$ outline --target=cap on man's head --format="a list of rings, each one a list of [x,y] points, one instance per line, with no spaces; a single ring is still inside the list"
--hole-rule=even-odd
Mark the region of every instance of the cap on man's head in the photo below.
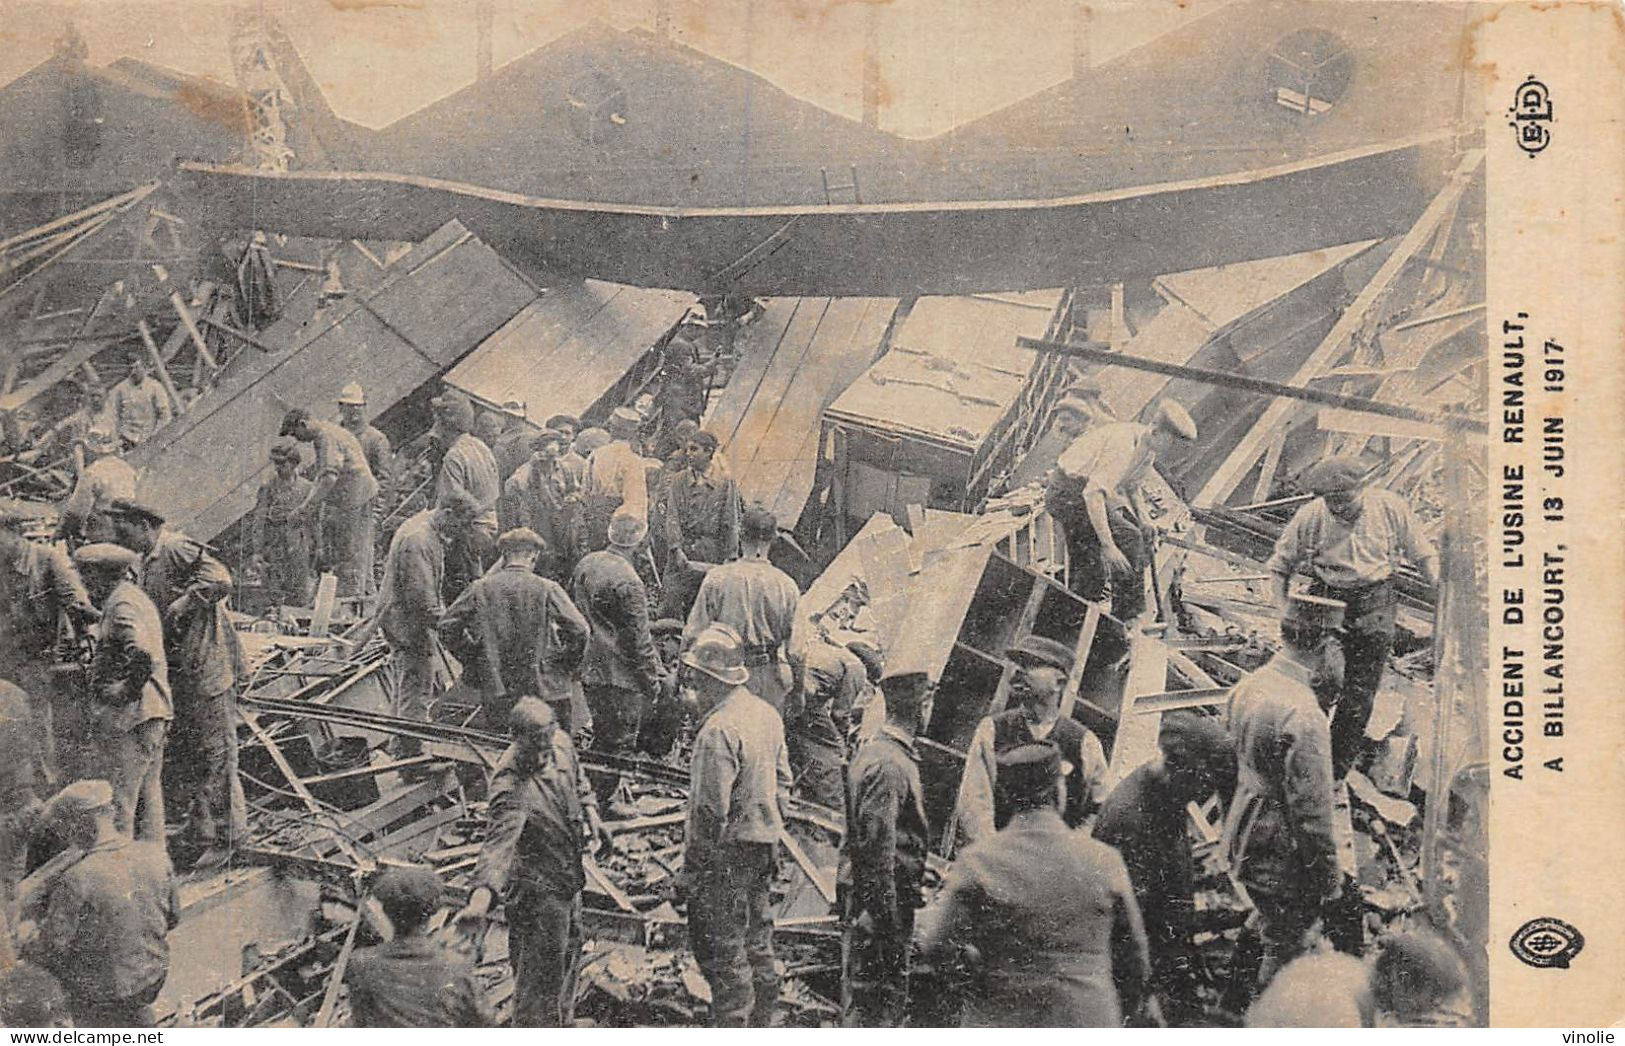
[[[474,411],[472,403],[468,396],[455,389],[448,388],[441,395],[431,399],[431,407],[436,415],[460,427],[461,431],[467,432],[471,429],[474,421]]]
[[[371,893],[394,923],[404,918],[414,928],[422,923],[440,907],[444,894],[444,886],[439,876],[433,869],[421,865],[388,867],[378,876]]]
[[[114,804],[114,794],[109,781],[98,779],[81,779],[73,782],[61,789],[53,800],[53,806],[61,813],[76,813],[89,814],[104,809],[111,809]]]
[[[1018,746],[997,755],[996,787],[1013,799],[1034,799],[1054,788],[1057,778],[1063,775],[1066,768],[1059,749],[1053,744],[1044,742]]]
[[[1302,593],[1294,593],[1289,595],[1283,622],[1328,631],[1336,630],[1343,627],[1347,604],[1339,600]]]
[[[133,498],[121,498],[111,501],[104,511],[109,516],[140,521],[155,526],[162,526],[165,522],[165,516],[151,505]]]
[[[885,697],[888,709],[904,706],[916,706],[924,700],[932,685],[932,679],[929,673],[922,671],[903,671],[885,675],[879,682],[880,689]]]
[[[270,447],[269,456],[272,461],[285,460],[298,461],[302,457],[298,442],[290,437],[279,437]]]
[[[653,622],[650,627],[651,635],[658,638],[681,635],[685,628],[685,622],[675,618],[662,618]]]
[[[83,443],[88,451],[102,455],[114,454],[121,450],[119,440],[115,434],[99,429],[90,429],[83,438]]]
[[[635,435],[642,423],[641,415],[632,407],[623,406],[618,408],[611,414],[608,425],[610,434],[617,438]]]
[[[358,383],[351,382],[342,388],[337,401],[338,405],[353,406],[364,406],[366,402],[364,388]]]
[[[574,450],[583,457],[588,457],[595,451],[611,443],[611,436],[605,429],[597,427],[590,427],[579,432],[574,443]]]
[[[648,534],[648,526],[643,518],[627,513],[621,513],[614,516],[608,524],[608,540],[610,545],[625,549],[637,548]]]
[[[743,643],[737,631],[726,625],[713,623],[703,630],[681,657],[682,664],[728,685],[742,685],[749,679],[749,672],[743,662]]]
[[[1074,659],[1073,650],[1065,644],[1051,638],[1029,634],[1007,649],[1006,656],[1013,662],[1022,668],[1039,667],[1049,667],[1069,675],[1072,671]]]
[[[448,489],[440,494],[436,502],[436,509],[448,511],[464,520],[471,520],[480,515],[482,508],[478,500],[466,490]]]
[[[1220,717],[1204,715],[1188,710],[1176,710],[1164,714],[1159,722],[1158,745],[1165,753],[1174,752],[1181,763],[1193,767],[1218,769],[1234,762],[1233,745]]]
[[[866,677],[871,684],[878,684],[884,675],[885,667],[885,655],[879,646],[865,639],[855,639],[847,643],[846,647],[863,665]]]
[[[535,438],[532,444],[533,451],[540,450],[546,445],[552,445],[556,454],[564,451],[569,441],[565,432],[549,428],[541,431]]]
[[[523,402],[515,400],[508,400],[503,403],[501,407],[502,413],[511,417],[522,419],[526,417],[527,408]]]
[[[693,418],[682,418],[673,429],[674,437],[681,442],[685,442],[693,437],[701,431],[699,424]],[[711,436],[714,445],[715,445],[715,437]]]
[[[1358,457],[1351,455],[1338,455],[1321,460],[1305,470],[1301,478],[1301,484],[1308,491],[1317,496],[1355,492],[1363,485],[1368,469]]]
[[[1198,437],[1198,430],[1194,420],[1184,406],[1170,399],[1164,399],[1158,406],[1155,416],[1155,425],[1172,433],[1183,441],[1194,442]]]
[[[73,553],[73,562],[80,572],[130,572],[140,565],[140,555],[124,546],[108,542],[83,545]]]
[[[560,430],[567,427],[572,431],[577,431],[581,428],[579,419],[574,416],[566,414],[556,414],[547,419],[545,425],[546,429]]]
[[[546,546],[545,540],[532,529],[525,527],[517,527],[509,530],[500,535],[497,541],[498,552],[503,555],[542,552]]]
[[[535,696],[526,696],[519,699],[510,711],[508,719],[508,725],[511,734],[547,732],[556,724],[557,718],[552,708],[546,702]]]
[[[279,430],[279,436],[295,436],[300,429],[310,420],[310,413],[304,408],[295,407],[288,410],[285,414]]]

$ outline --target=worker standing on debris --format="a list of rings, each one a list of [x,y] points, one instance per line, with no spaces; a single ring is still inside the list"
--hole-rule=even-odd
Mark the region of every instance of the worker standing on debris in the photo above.
[[[670,339],[665,348],[656,401],[660,411],[661,438],[656,450],[663,456],[673,448],[682,446],[677,428],[684,420],[698,424],[704,414],[716,363],[700,364],[696,345],[680,331]]]
[[[109,395],[109,407],[117,426],[116,433],[126,451],[144,442],[171,420],[173,409],[167,392],[158,381],[149,379],[146,363],[140,357],[131,360],[127,378],[114,386]]]
[[[853,707],[866,682],[864,663],[849,649],[822,637],[806,644],[803,688],[799,700],[790,700],[785,709],[785,725],[787,745],[798,794],[806,800],[837,809],[843,805],[847,743]]]
[[[279,432],[315,447],[315,483],[299,512],[310,521],[320,520],[323,564],[335,573],[340,597],[360,598],[371,593],[375,507],[378,486],[359,441],[351,432],[335,423],[313,419],[303,408],[294,408],[286,413]]]
[[[489,795],[489,825],[476,868],[470,901],[455,920],[462,931],[482,940],[491,906],[499,897],[506,908],[509,957],[514,982],[512,1027],[564,1027],[573,1020],[576,977],[581,950],[581,892],[585,883],[584,840],[607,849],[612,840],[599,817],[592,790],[581,770],[569,734],[559,727],[546,703],[527,696],[516,703],[508,720],[512,742],[494,768]]]
[[[133,841],[115,818],[114,789],[104,780],[80,780],[68,786],[58,796],[58,805],[70,827],[70,847],[83,853],[52,877],[24,916],[37,915],[38,936],[24,949],[26,957],[57,978],[67,996],[70,1011],[77,1028],[153,1026],[152,1005],[165,983],[169,969],[168,933],[179,923],[180,908],[174,879],[162,839]]]
[[[58,536],[71,544],[80,541],[90,543],[110,541],[112,536],[111,525],[104,516],[106,506],[116,499],[134,497],[136,485],[136,471],[121,457],[118,438],[109,432],[91,430],[82,441],[84,464],[78,475],[72,492],[62,505]]]
[[[581,542],[580,493],[575,480],[560,460],[569,442],[564,432],[548,429],[535,438],[529,460],[523,463],[507,478],[504,489],[504,502],[510,513],[502,522],[509,529],[526,526],[542,538],[546,547],[537,560],[537,572],[556,581],[568,582],[578,559]]]
[[[1112,581],[1112,614],[1126,624],[1135,625],[1146,610],[1144,574],[1149,554],[1142,529],[1151,522],[1140,491],[1160,455],[1165,454],[1176,440],[1192,444],[1197,438],[1196,424],[1183,406],[1166,399],[1153,411],[1151,423],[1121,422],[1092,425],[1059,456],[1049,488],[1067,537],[1072,589],[1085,599],[1097,602],[1104,598],[1107,581]]]
[[[1337,456],[1321,461],[1306,471],[1302,484],[1316,497],[1299,509],[1280,536],[1268,564],[1277,603],[1285,609],[1292,575],[1301,570],[1311,575],[1310,593],[1340,601],[1348,606],[1343,630],[1329,638],[1341,647],[1343,668],[1331,724],[1333,770],[1340,782],[1357,763],[1365,748],[1365,729],[1386,664],[1393,649],[1397,603],[1395,577],[1401,565],[1409,560],[1429,586],[1436,581],[1437,557],[1409,506],[1394,492],[1367,487],[1365,465],[1355,456]]]
[[[262,482],[257,495],[253,521],[253,560],[264,581],[266,598],[271,606],[309,606],[313,598],[314,573],[313,568],[314,537],[310,519],[298,511],[309,497],[313,483],[298,473],[301,456],[297,441],[285,436],[274,443],[269,451],[274,473]]]
[[[438,635],[438,623],[444,611],[443,596],[447,551],[475,521],[481,508],[469,494],[449,491],[439,497],[434,508],[417,513],[398,527],[386,554],[376,620],[387,641],[395,667],[395,716],[428,722],[428,706],[438,679],[450,676]],[[421,739],[398,737],[393,741],[396,757],[413,757],[421,752]]]
[[[769,561],[768,552],[777,535],[777,522],[773,514],[757,505],[744,511],[740,529],[742,558],[708,569],[688,617],[684,640],[692,642],[713,622],[727,625],[743,638],[745,663],[750,672],[749,688],[783,715],[787,696],[801,685],[803,655],[794,643],[793,626],[800,593],[794,581]]]
[[[980,721],[970,743],[956,801],[958,842],[961,847],[989,837],[1008,820],[1009,811],[999,806],[997,780],[999,753],[1042,741],[1056,745],[1068,767],[1061,811],[1068,827],[1081,827],[1105,798],[1104,781],[1108,766],[1101,743],[1091,730],[1061,711],[1061,701],[1073,669],[1074,655],[1066,645],[1046,637],[1027,635],[1005,653],[1013,667],[1008,692],[1009,707]]]
[[[1333,785],[1330,729],[1311,685],[1323,638],[1344,625],[1343,603],[1310,595],[1292,595],[1281,627],[1282,648],[1268,663],[1243,678],[1233,689],[1227,723],[1236,753],[1238,785],[1225,821],[1224,844],[1232,867],[1247,890],[1260,918],[1265,953],[1257,982],[1267,984],[1276,971],[1306,948],[1306,938],[1340,890],[1339,869],[1333,830]]]
[[[101,612],[90,679],[92,759],[96,773],[111,785],[119,829],[138,839],[163,842],[166,836],[162,776],[165,744],[173,711],[163,629],[158,609],[133,578],[142,561],[136,552],[117,544],[97,543],[80,547],[73,557],[92,602]]]
[[[61,691],[57,669],[63,636],[83,633],[99,617],[77,573],[60,548],[27,539],[22,532],[32,517],[17,508],[0,506],[0,678],[17,684],[27,696],[27,730],[33,746],[28,758],[41,777],[32,784],[45,788],[78,775],[84,734],[82,702]],[[61,723],[57,723],[57,709],[62,710]]]
[[[384,869],[371,891],[390,923],[393,936],[386,944],[355,950],[343,975],[350,994],[351,1027],[475,1028],[491,1026],[492,1022],[471,960],[430,938],[426,925],[443,904],[444,890],[438,874],[429,867],[411,866]]]
[[[844,934],[844,1025],[854,1027],[901,1027],[905,1022],[916,910],[922,905],[922,890],[929,840],[915,738],[929,720],[934,684],[925,672],[891,674],[881,682],[887,696],[887,720],[880,734],[864,743],[853,760],[846,786],[846,826],[838,883],[843,900]]]
[[[671,551],[668,568],[666,610],[675,616],[684,616],[690,611],[706,566],[729,562],[739,554],[742,503],[736,485],[717,460],[718,441],[714,435],[699,429],[689,436],[685,449],[685,467],[673,478],[667,501],[665,538]]]
[[[454,600],[472,581],[483,573],[492,559],[498,530],[497,503],[501,496],[502,480],[498,474],[496,461],[488,446],[473,433],[473,407],[467,396],[454,389],[449,389],[432,401],[438,428],[450,439],[435,480],[435,499],[458,491],[472,497],[478,508],[472,527],[460,534],[458,542],[447,548],[445,600]]]
[[[680,890],[687,902],[689,937],[696,961],[711,988],[713,1023],[720,1027],[771,1027],[780,991],[773,945],[770,889],[776,870],[778,841],[785,831],[782,805],[791,783],[780,715],[745,686],[748,679],[740,636],[725,625],[709,625],[695,637],[682,657],[686,690],[692,693],[699,715],[690,768],[690,784]]]
[[[376,517],[380,517],[392,507],[394,470],[394,453],[388,437],[366,420],[366,393],[359,383],[351,383],[343,388],[337,401],[341,426],[357,438],[378,489],[374,504]]]
[[[164,761],[166,795],[186,800],[185,841],[218,859],[245,828],[246,815],[237,774],[237,745],[234,688],[243,670],[244,655],[225,606],[234,586],[231,574],[201,543],[165,525],[164,517],[150,506],[131,500],[116,501],[109,509],[119,543],[142,555],[140,585],[161,613],[174,716]]]
[[[1063,770],[1061,755],[1052,743],[1039,743],[1010,748],[1000,754],[997,777],[1001,803],[1012,811],[1008,825],[958,855],[941,896],[920,915],[923,953],[937,959],[960,953],[971,966],[975,985],[964,1018],[965,1027],[1047,1026],[1074,1027],[1116,1027],[1141,1008],[1148,969],[1147,946],[1141,919],[1122,858],[1108,846],[1065,826],[1057,809]]]
[[[647,464],[638,447],[641,418],[635,409],[623,406],[614,411],[609,421],[610,442],[592,451],[587,461],[583,490],[587,548],[594,550],[603,549],[607,542],[607,530],[610,519],[620,514],[631,516],[648,525],[647,472]]]
[[[609,523],[608,548],[585,555],[576,568],[572,587],[575,603],[590,624],[590,635],[581,671],[582,688],[594,722],[591,751],[624,756],[634,755],[645,703],[656,701],[663,682],[663,670],[650,632],[647,591],[633,564],[648,532],[644,520],[632,515],[618,515]],[[594,773],[593,780],[600,801],[607,809],[620,780],[617,773]]]
[[[580,698],[579,668],[591,627],[560,584],[534,573],[536,559],[546,548],[541,537],[526,527],[505,532],[498,540],[499,566],[468,587],[441,617],[438,628],[441,639],[465,666],[465,678],[481,689],[485,724],[495,730],[505,723],[513,703],[523,695],[538,695],[550,705],[566,731],[573,735],[579,724],[574,709]]]
[[[1195,933],[1226,928],[1199,920],[1195,904],[1196,866],[1188,828],[1188,804],[1233,791],[1235,778],[1234,749],[1219,717],[1176,710],[1161,716],[1158,736],[1159,756],[1127,774],[1105,799],[1093,835],[1118,851],[1124,860],[1147,933],[1151,962],[1151,988],[1168,1023],[1184,1027],[1203,1016],[1199,990],[1203,962],[1194,942]]]
[[[502,427],[490,447],[497,464],[499,477],[505,480],[530,457],[534,431],[526,421],[526,407],[521,401],[512,400],[504,402],[501,409]]]

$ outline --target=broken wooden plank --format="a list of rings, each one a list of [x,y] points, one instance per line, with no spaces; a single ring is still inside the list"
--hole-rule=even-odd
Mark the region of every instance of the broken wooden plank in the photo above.
[[[819,868],[801,846],[785,828],[780,830],[780,841],[803,872],[812,883],[826,903],[834,904],[836,897],[834,878]]]
[[[1102,611],[1098,603],[1088,602],[1085,619],[1074,647],[1074,662],[1061,698],[1059,715],[1070,716],[1077,702],[1083,674],[1100,622]]]
[[[138,331],[148,354],[148,359],[154,373],[170,399],[172,407],[177,415],[184,414],[187,408],[174,383],[146,320],[143,318],[137,323]]]
[[[1441,223],[1451,214],[1484,161],[1483,149],[1469,151],[1462,159],[1446,184],[1351,304],[1299,368],[1292,382],[1299,385],[1332,367],[1347,350],[1349,342],[1368,319],[1368,314],[1384,298],[1386,291],[1420,249],[1429,242]],[[1192,501],[1205,507],[1223,503],[1257,462],[1266,442],[1277,429],[1291,405],[1289,400],[1277,400],[1271,404]]]
[[[1106,784],[1112,788],[1131,771],[1155,756],[1160,725],[1160,709],[1150,709],[1142,705],[1143,695],[1153,695],[1165,688],[1170,651],[1158,638],[1142,635],[1130,635],[1130,666],[1124,692],[1124,703],[1113,739]]]

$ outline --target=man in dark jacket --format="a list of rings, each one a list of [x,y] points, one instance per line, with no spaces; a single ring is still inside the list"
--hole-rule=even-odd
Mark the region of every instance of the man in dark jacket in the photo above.
[[[1011,812],[1007,825],[959,854],[940,897],[920,917],[923,953],[936,959],[969,949],[975,953],[975,986],[962,1022],[970,1027],[1119,1027],[1123,1017],[1140,1009],[1148,965],[1144,931],[1123,860],[1112,848],[1066,826],[1056,809],[1062,771],[1060,754],[1050,742],[1019,746],[999,753],[997,780],[1002,802]]]
[[[1232,866],[1257,908],[1265,949],[1258,982],[1266,985],[1277,970],[1306,949],[1310,932],[1321,919],[1326,906],[1340,897],[1340,877],[1333,825],[1333,778],[1330,727],[1311,684],[1323,637],[1343,625],[1344,603],[1310,595],[1293,595],[1281,625],[1282,648],[1270,661],[1244,678],[1233,688],[1227,723],[1237,756],[1237,791],[1227,813],[1223,841]]]
[[[167,979],[169,964],[168,932],[178,924],[180,909],[169,860],[161,842],[133,841],[116,825],[112,788],[103,780],[81,780],[64,789],[58,805],[71,822],[71,847],[83,854],[52,877],[25,917],[37,916],[38,936],[26,950],[27,957],[57,978],[66,994],[77,1027],[151,1027],[153,1022],[152,1006]]]
[[[832,807],[840,807],[843,801],[848,736],[853,707],[867,680],[863,663],[849,648],[819,637],[806,644],[803,690],[798,700],[788,700],[785,711],[786,737],[798,794],[809,801]]]
[[[439,623],[439,635],[481,687],[486,724],[495,729],[505,722],[513,703],[525,695],[540,696],[549,703],[564,728],[574,735],[574,707],[579,691],[578,671],[591,628],[561,585],[534,572],[535,561],[544,548],[543,539],[526,527],[504,533],[498,540],[499,567],[474,582],[447,610]]]
[[[1146,928],[1152,963],[1151,989],[1157,996],[1165,1019],[1180,1026],[1201,1014],[1197,985],[1201,961],[1193,937],[1198,930],[1220,928],[1198,922],[1194,899],[1195,865],[1188,825],[1188,804],[1202,801],[1217,791],[1224,795],[1235,787],[1234,753],[1220,718],[1184,711],[1163,714],[1158,735],[1160,757],[1131,771],[1106,797],[1093,836],[1118,850],[1126,864]]]
[[[547,430],[535,438],[530,458],[506,477],[502,502],[505,528],[527,527],[537,533],[545,542],[545,549],[537,561],[537,573],[565,584],[571,578],[583,539],[579,488],[574,477],[560,460],[569,443],[563,432]]]
[[[234,688],[243,666],[242,648],[226,612],[226,601],[233,589],[232,575],[201,543],[165,525],[164,517],[150,506],[131,500],[114,501],[109,510],[118,542],[142,555],[140,584],[162,616],[175,717],[167,744],[164,771],[167,796],[185,809],[184,828],[187,843],[203,852],[228,845],[246,829],[246,811],[237,774],[237,745]]]
[[[426,932],[427,922],[441,907],[444,891],[438,875],[431,867],[390,867],[380,875],[371,893],[392,925],[393,937],[385,944],[355,951],[345,972],[353,1027],[478,1028],[492,1025],[471,960],[431,939]]]
[[[648,532],[642,517],[620,514],[610,521],[607,548],[584,556],[578,565],[572,582],[575,602],[590,624],[590,634],[581,674],[584,694],[593,719],[592,751],[631,756],[635,751],[644,704],[656,700],[665,675],[650,632],[647,593],[632,561]],[[600,800],[607,808],[620,777],[613,773],[593,774],[593,781]]]
[[[926,673],[912,672],[887,676],[881,683],[887,697],[887,721],[880,734],[861,745],[848,774],[846,826],[838,882],[844,900],[845,1025],[853,1027],[901,1027],[907,1012],[909,973],[915,913],[922,903],[922,887],[929,842],[915,737],[929,718],[933,686]]]
[[[1009,813],[1000,807],[996,785],[998,753],[1042,740],[1054,743],[1068,766],[1062,815],[1069,827],[1081,827],[1103,799],[1107,764],[1101,744],[1094,734],[1070,716],[1061,713],[1061,699],[1073,666],[1073,651],[1062,642],[1030,634],[1005,653],[1015,668],[1009,688],[1009,707],[982,720],[970,743],[956,803],[958,843],[963,846],[991,836],[1006,820]]]
[[[559,728],[546,703],[528,696],[515,704],[509,720],[512,743],[497,763],[491,782],[487,837],[479,855],[470,902],[455,919],[462,932],[483,938],[491,905],[499,897],[507,910],[509,959],[514,979],[513,1027],[560,1027],[571,1023],[577,967],[581,949],[580,896],[585,880],[583,865],[584,842],[589,836],[602,847],[609,844],[608,834],[599,820],[593,792],[582,773],[568,734]]]

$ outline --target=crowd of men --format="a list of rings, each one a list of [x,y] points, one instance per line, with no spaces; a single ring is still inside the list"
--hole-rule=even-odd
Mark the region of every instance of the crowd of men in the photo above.
[[[1232,915],[1198,909],[1186,807],[1220,796],[1227,858],[1262,949],[1251,1021],[1272,1024],[1414,1020],[1461,986],[1460,962],[1437,937],[1419,930],[1364,942],[1356,887],[1339,841],[1351,831],[1344,778],[1361,760],[1365,723],[1393,641],[1396,569],[1407,561],[1431,581],[1435,558],[1403,502],[1370,487],[1357,459],[1328,459],[1304,477],[1311,493],[1269,561],[1282,611],[1280,653],[1237,685],[1226,714],[1165,714],[1156,758],[1109,789],[1102,742],[1061,708],[1075,653],[1057,640],[1023,635],[1009,648],[1009,706],[978,724],[964,759],[945,879],[928,906],[929,826],[916,743],[931,722],[937,680],[817,618],[798,621],[799,587],[771,561],[779,521],[742,499],[715,437],[700,427],[702,368],[681,344],[653,426],[636,407],[616,408],[601,430],[559,415],[534,428],[517,402],[481,413],[455,388],[433,399],[434,428],[399,454],[368,420],[363,388],[344,388],[334,422],[313,407],[288,410],[252,517],[250,566],[272,604],[308,605],[320,571],[364,614],[352,644],[383,635],[397,716],[426,721],[457,673],[480,704],[480,724],[512,739],[489,779],[488,829],[456,935],[477,950],[496,908],[506,921],[515,1026],[558,1026],[572,1021],[586,860],[613,842],[604,821],[629,814],[622,757],[666,753],[690,723],[690,771],[682,860],[673,888],[718,1026],[771,1026],[779,1017],[772,903],[790,796],[845,811],[838,882],[845,1022],[897,1026],[927,1010],[975,1026],[1193,1023],[1202,1020],[1198,935],[1236,928]],[[137,498],[121,452],[132,437],[89,427],[80,441],[85,459],[54,544],[26,539],[27,512],[0,514],[1,739],[0,877],[7,983],[56,983],[63,1013],[77,1024],[144,1025],[169,968],[166,936],[178,919],[171,862],[203,868],[225,859],[244,829],[234,692],[244,678],[243,653],[225,610],[237,581],[212,551]],[[1141,423],[1113,421],[1087,387],[1064,396],[1056,417],[1069,442],[1051,475],[1051,508],[1067,532],[1075,585],[1132,628],[1141,624],[1152,523],[1142,489],[1159,452],[1197,437],[1191,416],[1170,401]],[[427,933],[445,887],[429,868],[393,868],[368,886],[394,930],[388,943],[356,951],[346,972],[356,1025],[479,1026],[492,1020],[466,951]],[[846,617],[866,600],[861,582],[843,595]],[[377,566],[378,526],[400,517]],[[1341,957],[1313,943],[1334,926]],[[392,755],[410,761],[419,745],[398,737]]]

